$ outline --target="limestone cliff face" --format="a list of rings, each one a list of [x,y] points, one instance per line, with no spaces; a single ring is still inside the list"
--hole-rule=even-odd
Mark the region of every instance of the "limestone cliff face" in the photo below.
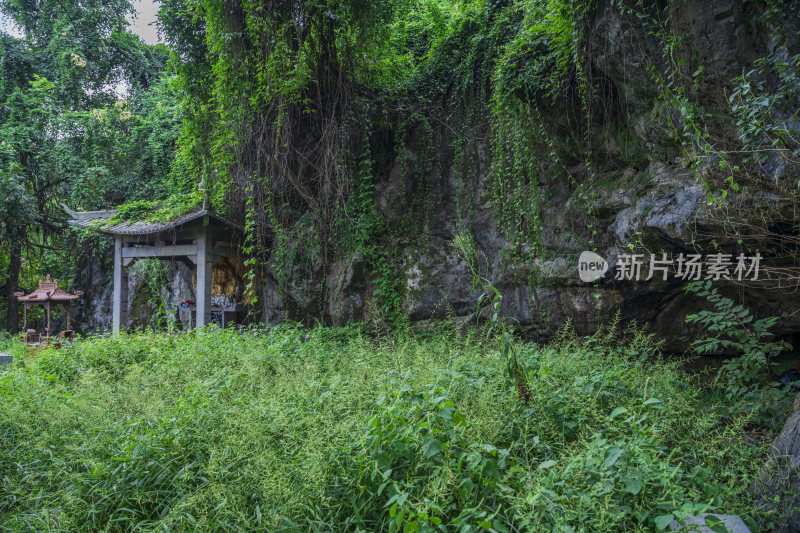
[[[85,258],[77,265],[77,274],[72,284],[79,290],[83,290],[84,294],[78,305],[73,306],[73,323],[78,333],[102,333],[111,330],[112,304],[112,296],[113,288],[112,279],[113,273],[106,271],[98,257],[93,255]]]
[[[783,194],[796,186],[799,170],[773,153],[768,155],[740,193],[727,198],[725,210],[738,221],[763,226],[766,212],[771,215],[767,233],[742,244],[724,223],[724,216],[708,207],[704,180],[720,179],[713,172],[720,165],[713,155],[687,155],[675,132],[683,127],[680,110],[666,100],[653,72],[664,72],[665,47],[635,15],[606,0],[595,9],[588,28],[585,69],[601,92],[587,135],[590,147],[576,142],[572,118],[581,114],[580,98],[550,104],[545,117],[549,131],[558,132],[555,149],[566,166],[566,176],[550,176],[540,188],[543,252],[530,262],[515,259],[500,227],[491,189],[491,118],[488,112],[468,143],[471,183],[452,172],[452,126],[438,116],[434,168],[422,178],[428,207],[420,232],[399,236],[386,246],[400,300],[399,310],[416,322],[444,316],[467,317],[474,311],[477,298],[469,268],[452,250],[451,242],[459,229],[468,228],[479,248],[481,273],[503,293],[503,315],[514,318],[531,337],[547,338],[569,319],[579,333],[589,333],[619,312],[622,318],[648,324],[654,332],[668,340],[667,350],[684,350],[697,335],[685,325],[685,315],[696,312],[703,303],[684,293],[686,282],[678,278],[626,281],[613,279],[620,256],[634,249],[639,254],[738,253],[754,248],[768,250],[786,245],[780,235],[796,234],[798,201]],[[668,9],[675,34],[683,34],[685,47],[703,68],[702,75],[691,76],[697,65],[688,64],[687,98],[718,118],[711,133],[719,146],[733,146],[738,133],[731,123],[728,98],[732,79],[753,68],[755,60],[771,53],[788,57],[799,53],[797,30],[800,18],[779,21],[795,28],[779,46],[773,39],[776,31],[756,2],[690,0],[670,3]],[[264,322],[273,323],[288,318],[337,324],[384,318],[378,303],[379,277],[360,252],[341,254],[326,266],[309,246],[312,231],[298,226],[285,254],[295,260],[263,275],[259,301]],[[374,201],[380,215],[393,225],[410,211],[421,180],[410,171],[420,158],[425,138],[412,132],[404,153],[389,144],[375,180]],[[800,296],[794,291],[761,284],[735,286],[721,282],[716,285],[761,316],[782,316],[776,333],[790,335],[800,333]],[[90,266],[90,307],[85,321],[95,330],[108,326],[107,284],[100,269]],[[590,242],[609,263],[609,271],[595,283],[583,283],[578,276],[577,257]],[[575,202],[576,184],[592,181],[594,194],[588,204]],[[175,298],[186,299],[192,285],[175,272],[171,291],[182,285]],[[592,173],[586,171],[586,150],[591,149]],[[789,123],[796,109],[786,109],[787,127],[800,127]],[[270,264],[281,263],[273,251]]]
[[[592,127],[595,191],[589,218],[573,200],[574,183],[587,181],[584,157],[565,134],[558,149],[574,166],[567,170],[575,180],[561,180],[541,188],[544,254],[533,265],[507,259],[510,245],[500,230],[489,186],[491,151],[486,140],[472,143],[475,182],[466,198],[456,198],[465,186],[447,169],[453,155],[447,141],[447,125],[442,126],[439,170],[426,177],[434,204],[425,234],[404,236],[391,252],[400,280],[402,310],[413,322],[447,315],[465,317],[474,311],[477,296],[468,266],[452,252],[450,243],[459,228],[468,227],[479,247],[486,277],[503,292],[503,314],[517,320],[527,333],[544,339],[570,319],[579,333],[589,333],[619,311],[623,319],[644,323],[667,340],[667,350],[684,350],[697,335],[685,325],[685,315],[696,312],[703,303],[684,293],[685,281],[671,276],[666,280],[619,281],[613,278],[619,256],[633,249],[642,254],[713,253],[718,242],[720,251],[736,255],[744,250],[708,206],[702,177],[718,163],[711,157],[692,167],[669,122],[680,120],[680,113],[659,97],[660,89],[647,67],[662,68],[664,49],[635,16],[605,2],[595,11],[588,36],[588,60],[593,77],[606,88],[603,103],[610,111]],[[669,8],[676,33],[683,33],[704,66],[703,76],[689,91],[691,100],[723,115],[728,108],[727,97],[732,79],[753,67],[753,61],[774,51],[771,29],[754,3],[681,1]],[[288,314],[300,318],[322,314],[330,324],[380,317],[373,303],[376,282],[359,253],[337,259],[327,274],[327,302],[321,311],[307,280],[322,276],[311,260],[291,273],[282,293],[276,287],[277,274],[264,286],[264,316],[279,319]],[[728,200],[728,207],[740,220],[760,218],[766,210],[777,211],[779,220],[793,220],[796,203],[779,192],[797,181],[796,170],[773,158],[766,158],[742,199]],[[716,286],[754,310],[758,316],[782,316],[778,332],[784,336],[800,332],[799,296],[795,292],[757,284],[745,288],[720,281]],[[409,208],[415,177],[407,170],[417,155],[407,152],[382,173],[375,189],[375,202],[386,220],[399,220]],[[597,252],[609,261],[609,272],[594,284],[579,281],[577,258],[588,242],[586,222],[594,224]],[[547,119],[566,133],[571,126],[556,107]],[[796,37],[786,40],[782,53],[792,55],[799,52]],[[726,118],[718,134],[736,136]],[[776,243],[761,238],[759,245],[763,251]],[[467,215],[458,204],[474,206]],[[482,137],[487,140],[491,133],[486,125]]]

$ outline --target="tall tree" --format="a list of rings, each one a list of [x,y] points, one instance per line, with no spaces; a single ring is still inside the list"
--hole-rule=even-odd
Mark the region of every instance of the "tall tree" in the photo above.
[[[100,208],[121,203],[138,192],[152,196],[166,178],[178,129],[179,108],[167,82],[160,81],[169,56],[165,46],[148,46],[128,31],[126,16],[134,11],[130,0],[90,0],[78,3],[59,0],[0,0],[0,8],[22,31],[22,37],[0,34],[0,193],[3,199],[0,203],[0,238],[3,243],[0,253],[6,306],[6,324],[9,331],[17,331],[20,319],[13,296],[28,268],[31,279],[42,274],[41,269],[68,278],[73,261],[66,260],[70,240],[60,203],[69,200],[76,208]],[[119,96],[122,88],[128,88],[129,98]]]

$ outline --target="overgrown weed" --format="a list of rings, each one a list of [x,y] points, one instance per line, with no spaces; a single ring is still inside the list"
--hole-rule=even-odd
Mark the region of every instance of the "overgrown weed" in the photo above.
[[[614,323],[592,337],[580,338],[567,327],[551,345],[517,344],[517,354],[526,371],[532,401],[524,405],[509,386],[500,340],[477,334],[434,333],[422,339],[406,331],[373,339],[361,327],[304,329],[293,325],[243,332],[203,330],[191,335],[144,334],[89,338],[59,350],[45,351],[0,376],[0,529],[65,531],[248,530],[277,531],[647,531],[664,527],[669,520],[711,509],[734,513],[765,527],[769,523],[755,511],[744,490],[765,452],[763,444],[747,441],[744,423],[722,421],[722,411],[692,386],[677,362],[664,361],[654,340],[639,328],[623,332]]]

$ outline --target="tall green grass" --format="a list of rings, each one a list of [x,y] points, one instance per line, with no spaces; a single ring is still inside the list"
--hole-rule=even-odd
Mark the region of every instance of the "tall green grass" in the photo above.
[[[0,331],[0,352],[5,353],[9,353],[15,355],[19,352],[21,352],[21,348],[17,337],[11,335],[4,331]]]
[[[710,394],[699,391],[675,363],[663,361],[650,338],[637,332],[620,339],[613,329],[585,339],[566,333],[551,346],[519,345],[518,354],[527,369],[532,401],[522,404],[507,379],[498,344],[448,332],[421,337],[404,334],[374,340],[354,329],[312,329],[284,326],[270,330],[247,333],[201,331],[187,336],[141,335],[90,338],[60,350],[46,351],[0,375],[0,530],[21,531],[649,531],[664,527],[671,519],[713,508],[737,514],[768,528],[770,517],[754,510],[744,491],[766,450],[760,441],[747,438],[747,419],[725,420]]]

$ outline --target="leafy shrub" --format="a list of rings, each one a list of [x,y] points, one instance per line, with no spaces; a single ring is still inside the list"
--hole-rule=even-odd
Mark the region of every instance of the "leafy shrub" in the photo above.
[[[469,530],[471,526],[508,532],[507,518],[499,515],[497,487],[503,471],[508,468],[509,452],[489,444],[471,442],[465,429],[466,421],[444,389],[436,387],[426,392],[416,391],[406,384],[398,391],[378,399],[379,412],[367,422],[365,433],[349,455],[354,458],[341,485],[356,494],[347,510],[347,516],[355,517],[357,527],[370,530],[407,531],[433,532],[444,524],[460,530]],[[371,516],[377,517],[374,521],[362,520]]]
[[[752,413],[756,422],[771,424],[784,421],[783,415],[790,404],[793,396],[791,389],[782,389],[780,383],[771,380],[771,368],[777,355],[792,348],[786,341],[774,340],[774,336],[769,330],[779,318],[775,317],[764,318],[754,321],[749,309],[735,304],[732,299],[721,296],[716,288],[711,289],[711,281],[689,284],[687,290],[707,299],[714,307],[713,311],[704,310],[686,317],[686,322],[702,324],[713,336],[694,341],[695,350],[699,353],[715,353],[721,350],[737,352],[741,355],[725,360],[716,378],[716,384],[722,387],[726,398],[730,403],[731,414]]]

